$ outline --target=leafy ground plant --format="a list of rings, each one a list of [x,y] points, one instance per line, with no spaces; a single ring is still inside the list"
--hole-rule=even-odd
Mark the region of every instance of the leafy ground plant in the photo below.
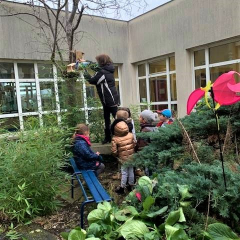
[[[60,205],[60,201],[56,197],[60,194],[66,174],[61,170],[64,165],[64,152],[62,136],[58,128],[43,128],[36,131],[29,131],[24,133],[20,133],[18,141],[6,141],[6,139],[1,139],[0,168],[0,173],[1,177],[0,182],[0,210],[10,218],[18,221],[19,222],[25,222],[37,215],[44,215],[49,213],[56,209]]]
[[[139,181],[144,190],[140,194],[139,189],[132,193],[142,206],[142,211],[138,211],[135,207],[128,205],[123,206],[119,208],[107,202],[105,202],[98,204],[97,208],[90,212],[88,216],[88,220],[90,225],[86,231],[78,227],[70,231],[70,233],[61,233],[62,237],[67,240],[110,240],[119,239],[135,240],[139,239],[146,240],[195,240],[222,240],[239,239],[239,237],[226,225],[219,223],[210,224],[206,230],[201,229],[196,237],[192,238],[188,235],[188,228],[187,221],[184,212],[185,207],[191,204],[190,200],[192,196],[188,191],[188,187],[185,185],[178,185],[179,199],[178,209],[170,212],[166,214],[168,208],[167,206],[157,211],[153,212],[153,208],[155,201],[151,194],[156,182],[152,181],[147,177],[142,177]],[[144,192],[150,194],[147,196],[142,196]]]

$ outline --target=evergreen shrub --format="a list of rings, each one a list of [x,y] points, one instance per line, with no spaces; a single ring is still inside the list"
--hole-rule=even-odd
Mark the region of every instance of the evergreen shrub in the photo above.
[[[3,138],[0,141],[1,148],[0,155],[0,211],[4,212],[11,219],[24,222],[38,215],[45,215],[57,209],[60,204],[58,196],[61,192],[61,188],[64,187],[64,180],[68,176],[61,170],[64,166],[64,142],[61,130],[57,128],[43,128],[36,130],[30,130],[23,133],[19,133],[19,139],[16,141],[8,141]]]

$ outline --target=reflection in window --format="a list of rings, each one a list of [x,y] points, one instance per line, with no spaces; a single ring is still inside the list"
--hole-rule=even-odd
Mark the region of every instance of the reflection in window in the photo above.
[[[201,87],[205,87],[206,85],[206,70],[204,69],[198,69],[200,70],[195,70],[195,89],[197,89]]]
[[[139,79],[139,85],[140,101],[142,103],[146,103],[147,101],[147,94],[146,83],[146,79]]]
[[[194,54],[194,66],[198,66],[205,65],[205,50],[203,49],[204,50],[195,51]]]
[[[168,99],[167,89],[167,85],[166,76],[158,76],[160,77],[155,77],[149,78],[150,82],[150,101],[153,102],[167,101]]]
[[[176,81],[176,74],[171,74],[170,77],[170,87],[171,101],[175,101],[177,100],[177,96]]]
[[[228,65],[215,67],[210,68],[210,77],[212,78],[210,78],[213,83],[221,74],[226,73],[230,71],[234,71],[232,70],[239,72],[240,70],[240,64],[232,64]]]
[[[175,56],[173,56],[169,58],[170,70],[171,71],[175,71],[176,66],[175,65]]]
[[[52,64],[48,64],[38,63],[38,76],[40,79],[53,78],[53,66]]]
[[[28,82],[26,83],[20,82],[20,91],[22,106],[22,111],[25,112],[35,112],[38,110],[37,101],[36,87],[36,83],[32,82]]]
[[[166,104],[162,104],[164,105],[151,105],[151,110],[154,111],[166,109],[168,108],[168,105]]]
[[[138,77],[145,76],[146,76],[146,73],[145,64],[140,64],[142,65],[138,65]]]
[[[118,67],[119,66],[114,66],[115,70],[114,73],[114,77],[115,79],[119,78]]]
[[[172,116],[173,118],[177,116],[177,104],[172,104],[171,106]]]
[[[67,106],[69,106],[68,102],[71,98],[75,99],[76,103],[76,107],[81,108],[84,106],[83,95],[83,89],[82,82],[77,82],[73,83],[76,85],[69,84],[66,82],[58,82],[58,90],[60,103],[60,107],[63,111],[63,109],[67,109]]]
[[[40,82],[40,90],[42,106],[43,111],[47,111],[56,110],[56,99],[54,86],[54,82]]]
[[[18,70],[19,78],[22,79],[35,79],[34,68],[34,64],[28,63],[19,63],[17,64],[18,66]]]
[[[210,61],[209,59],[210,64],[213,63],[215,63],[227,61],[231,60],[238,59],[240,58],[240,42],[233,42],[235,43],[231,43],[223,45],[210,48],[209,47],[209,51]]]
[[[155,73],[166,72],[166,61],[165,59],[160,61],[149,63],[149,72],[150,74]]]
[[[20,128],[19,118],[17,117],[11,117],[13,118],[8,118],[0,119],[0,133],[4,133],[9,131],[11,132],[18,131]]]
[[[14,71],[14,67],[13,63],[8,63],[0,62],[0,79],[13,79],[15,78]]]
[[[88,83],[86,83],[86,90],[87,102],[87,106],[90,107],[96,107],[100,105],[100,99],[99,99],[95,85],[92,85]]]
[[[16,94],[16,90],[15,83],[0,83],[0,114],[5,114],[14,113],[18,112],[17,99]]]

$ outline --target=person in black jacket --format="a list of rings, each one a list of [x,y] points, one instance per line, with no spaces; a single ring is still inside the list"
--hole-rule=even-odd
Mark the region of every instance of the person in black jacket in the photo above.
[[[104,54],[101,54],[96,57],[97,62],[99,66],[98,70],[94,76],[91,76],[86,70],[84,73],[84,78],[91,84],[96,85],[97,91],[103,107],[105,124],[105,137],[102,143],[104,144],[110,142],[111,142],[111,133],[110,128],[111,122],[110,117],[111,113],[114,119],[115,118],[119,103],[119,96],[115,85],[114,72],[114,67],[111,59],[108,55]]]

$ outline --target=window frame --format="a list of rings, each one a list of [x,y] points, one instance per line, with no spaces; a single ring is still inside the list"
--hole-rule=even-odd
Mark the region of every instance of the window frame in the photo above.
[[[209,49],[213,47],[224,45],[232,43],[239,42],[240,40],[239,38],[235,38],[233,39],[215,43],[209,44],[205,46],[198,47],[192,50],[191,58],[192,68],[192,90],[195,90],[196,88],[195,75],[195,71],[204,69],[206,72],[206,85],[211,80],[210,77],[211,68],[216,67],[225,66],[233,64],[240,63],[240,58],[238,59],[231,60],[222,62],[214,63],[210,64],[209,59]],[[194,63],[194,51],[204,50],[205,52],[205,65],[197,66],[195,68]]]
[[[24,130],[24,116],[39,116],[39,122],[40,126],[43,126],[43,115],[48,114],[57,114],[57,120],[59,124],[61,121],[61,113],[66,111],[66,109],[61,109],[60,104],[58,85],[58,81],[64,81],[63,79],[59,78],[57,74],[57,70],[56,66],[52,63],[53,69],[53,78],[39,78],[38,73],[38,64],[49,64],[49,61],[38,61],[10,60],[0,59],[0,62],[9,63],[13,64],[15,79],[0,79],[0,83],[2,82],[7,83],[11,82],[15,83],[16,91],[17,104],[18,108],[18,113],[0,114],[0,119],[18,117],[20,125],[20,130]],[[23,112],[21,99],[20,88],[20,82],[34,82],[36,85],[37,104],[38,110],[34,112]],[[52,110],[44,111],[42,107],[42,102],[40,88],[40,82],[53,82],[54,84],[56,107],[56,109]],[[33,64],[34,68],[34,78],[29,79],[25,79],[19,78],[18,63],[28,63]],[[79,108],[79,111],[84,111],[85,115],[85,121],[88,125],[88,111],[94,110],[100,108],[92,107],[88,107],[87,103],[86,86],[82,72],[80,78],[76,81],[81,81],[83,89],[82,88],[83,94],[83,107]],[[121,74],[122,64],[115,64],[118,68],[118,78],[115,79],[115,81],[119,82],[119,91],[120,99],[122,99],[121,80]]]
[[[173,109],[172,108],[173,105],[177,105],[178,101],[177,100],[171,101],[171,86],[170,88],[171,81],[170,77],[172,74],[176,74],[176,66],[175,64],[175,69],[174,71],[170,71],[170,58],[175,56],[176,55],[172,54],[171,55],[163,57],[152,59],[147,61],[143,61],[136,64],[136,71],[137,99],[140,106],[146,106],[147,103],[147,109],[148,109],[152,108],[150,107],[156,105],[162,106],[160,105],[167,105],[169,109]],[[160,77],[162,76],[166,76],[167,88],[167,93],[168,97],[167,101],[163,101],[151,102],[150,99],[150,78],[153,77]],[[149,64],[153,62],[160,61],[165,59],[166,67],[166,72],[154,73],[149,74]],[[146,87],[147,99],[146,103],[141,103],[140,101],[140,97],[139,80],[144,80],[142,79],[146,79]],[[138,77],[138,66],[144,64],[145,68],[146,76],[144,76]]]

